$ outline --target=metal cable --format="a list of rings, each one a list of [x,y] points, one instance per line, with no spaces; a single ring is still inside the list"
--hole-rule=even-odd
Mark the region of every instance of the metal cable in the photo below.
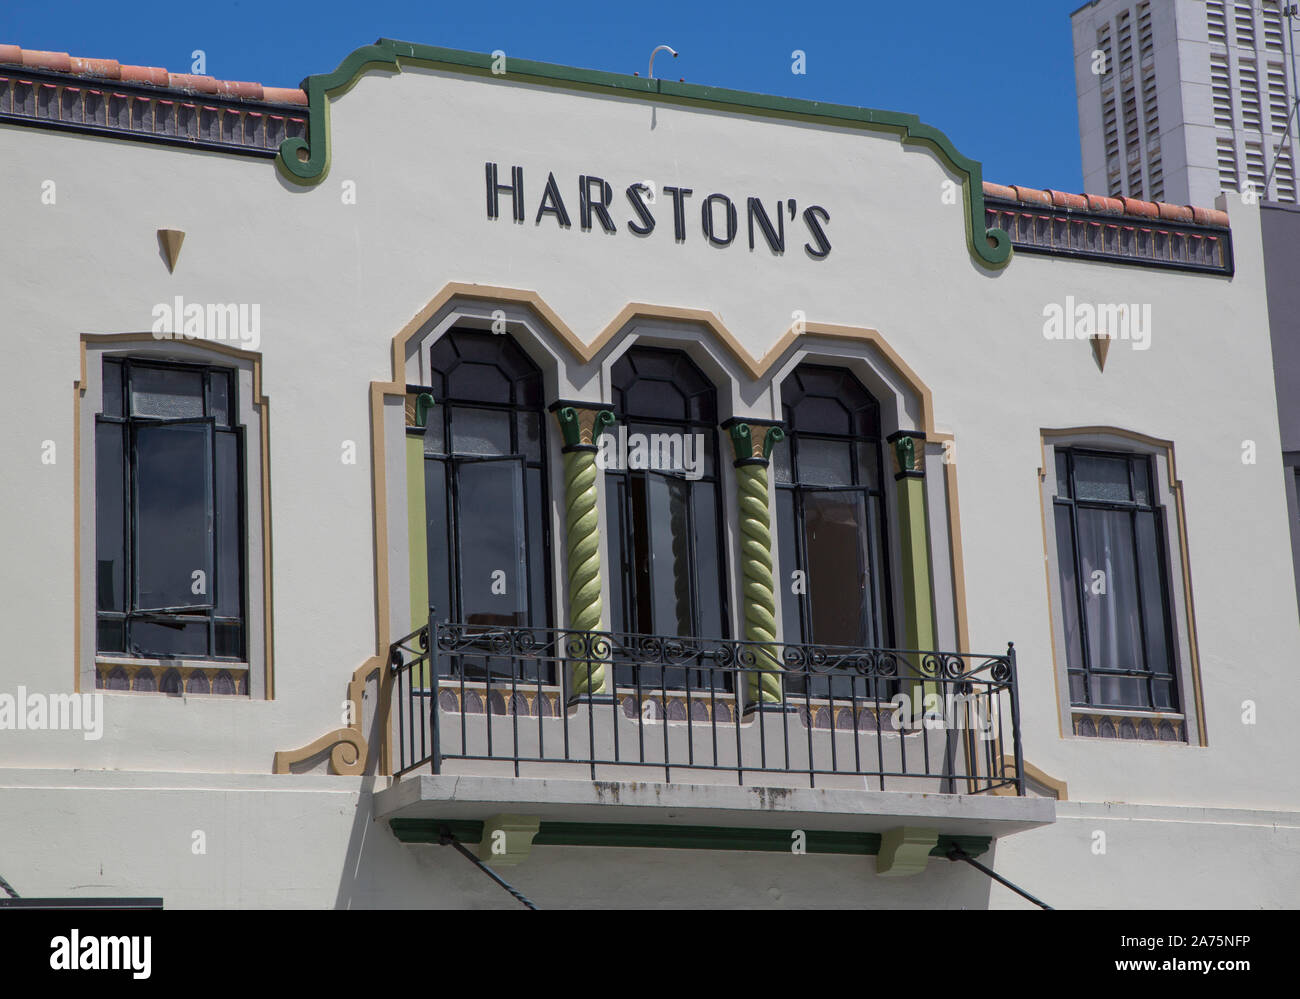
[[[21,898],[18,894],[6,880],[0,875],[0,889],[2,889],[12,898]]]
[[[462,844],[456,837],[446,830],[441,831],[439,841],[440,845],[451,845],[464,856],[528,909],[537,910],[537,906],[488,867]]]
[[[995,872],[977,861],[958,846],[954,846],[947,855],[950,861],[964,861],[982,872],[994,880],[1045,910],[1054,910],[1054,908],[1031,895]]]

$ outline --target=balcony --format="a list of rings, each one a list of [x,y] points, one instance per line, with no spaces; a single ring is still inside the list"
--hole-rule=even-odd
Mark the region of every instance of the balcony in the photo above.
[[[480,855],[500,863],[517,863],[534,844],[782,851],[801,841],[809,852],[877,855],[878,874],[918,873],[930,856],[980,855],[995,838],[1054,822],[1054,800],[1026,795],[1014,648],[995,654],[838,647],[433,622],[391,645],[388,688],[393,784],[376,795],[376,815],[405,843],[445,843],[452,837],[480,844]],[[505,857],[487,853],[489,841],[513,843]]]

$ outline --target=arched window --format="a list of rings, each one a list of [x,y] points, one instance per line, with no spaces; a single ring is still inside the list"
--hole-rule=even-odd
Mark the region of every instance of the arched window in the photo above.
[[[424,436],[429,595],[436,619],[483,627],[550,627],[549,532],[542,378],[541,372],[509,335],[456,328],[439,338],[430,351],[431,386],[435,404],[428,412]],[[489,670],[509,671],[509,660],[487,663]],[[466,670],[484,663],[479,657],[466,657]],[[443,673],[458,667],[452,662],[443,664]]]
[[[615,629],[630,633],[688,637],[726,638],[728,618],[717,466],[717,405],[714,387],[686,354],[680,351],[634,346],[615,363],[611,376],[618,419],[616,461],[607,461],[608,527],[611,533],[611,622]],[[618,665],[615,676],[618,683],[682,688],[688,679],[684,670],[669,669],[664,676],[644,666]],[[706,685],[705,675],[690,676],[691,687]]]
[[[788,438],[774,449],[779,551],[785,578],[781,579],[783,628],[786,642],[865,647],[891,647],[894,641],[888,568],[879,405],[851,373],[842,369],[806,364],[799,366],[782,384],[783,413]]]

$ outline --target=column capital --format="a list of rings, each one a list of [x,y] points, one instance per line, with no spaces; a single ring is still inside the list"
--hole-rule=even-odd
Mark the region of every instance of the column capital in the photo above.
[[[785,438],[785,431],[781,422],[735,417],[724,422],[721,428],[729,432],[736,457],[734,463],[735,467],[753,464],[768,466],[773,446]]]
[[[578,451],[597,452],[596,439],[605,428],[613,424],[617,418],[611,407],[599,402],[588,402],[565,400],[556,400],[547,409],[555,415],[564,440],[563,454]]]
[[[407,427],[422,429],[426,427],[428,410],[436,405],[436,401],[430,390],[426,387],[407,385],[405,396],[405,418]]]
[[[924,478],[924,444],[927,436],[921,431],[900,430],[888,436],[887,442],[892,445],[891,450],[896,481],[908,478]]]

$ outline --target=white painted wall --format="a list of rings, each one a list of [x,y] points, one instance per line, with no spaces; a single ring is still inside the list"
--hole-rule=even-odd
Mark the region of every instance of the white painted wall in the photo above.
[[[264,390],[270,401],[276,700],[108,695],[105,737],[0,731],[2,766],[46,773],[44,789],[1,790],[0,837],[25,843],[5,877],[39,871],[32,894],[80,883],[91,838],[121,858],[118,890],[142,895],[163,884],[181,904],[332,904],[369,899],[428,904],[421,887],[453,893],[481,876],[398,846],[359,812],[355,785],[270,776],[245,795],[216,790],[207,776],[170,804],[154,792],[111,796],[60,790],[69,769],[267,775],[274,755],[338,727],[347,678],[376,649],[368,383],[390,378],[390,338],[449,281],[532,289],[588,342],[630,301],[712,310],[756,357],[777,341],[799,309],[812,321],[876,328],[932,390],[939,429],[956,434],[971,647],[982,652],[1018,646],[1026,758],[1069,785],[1072,800],[1170,806],[1239,809],[1295,811],[1299,628],[1289,556],[1257,210],[1231,203],[1237,271],[1233,280],[1023,255],[995,274],[974,263],[965,245],[963,208],[940,197],[949,175],[932,154],[893,137],[550,90],[502,79],[416,70],[367,76],[333,105],[333,165],[323,184],[303,191],[281,180],[268,162],[20,128],[0,129],[0,195],[11,238],[0,242],[2,392],[9,433],[0,438],[1,633],[6,639],[0,690],[69,691],[74,680],[73,401],[80,333],[148,331],[153,304],[173,299],[261,303]],[[1173,440],[1184,487],[1209,747],[1062,738],[1057,720],[1038,485],[1039,429],[1102,424]],[[1154,329],[1149,351],[1114,344],[1103,376],[1085,343],[1043,338],[1043,307],[1070,295],[1081,301],[1151,303]],[[1031,888],[1085,905],[1116,903],[1059,861],[1094,820],[1063,810],[1060,824],[1008,840],[997,851]],[[750,195],[826,206],[833,253],[811,261],[795,239],[782,260],[746,245],[742,199]],[[1163,891],[1162,904],[1230,904],[1227,887],[1203,898],[1134,859],[1161,848],[1199,857],[1141,817],[1142,835],[1112,862],[1127,891]],[[140,841],[139,814],[173,823],[172,837],[202,820],[227,824],[229,869],[172,858]],[[691,187],[686,242],[677,246],[663,195],[651,237],[629,233],[622,188],[639,179]],[[1291,875],[1259,871],[1259,897],[1271,900],[1297,869],[1295,833],[1207,825],[1197,833],[1225,851],[1244,834]],[[525,167],[528,222],[485,219],[483,163]],[[847,861],[814,859],[772,884],[790,904],[857,903],[830,893]],[[599,174],[615,186],[617,235],[577,229],[577,176]],[[725,250],[705,245],[698,206],[714,190],[741,200],[741,235]],[[955,904],[1002,904],[963,871],[906,883],[891,905],[950,890]],[[339,889],[349,841],[362,828],[374,847],[367,887]],[[532,223],[547,172],[554,171],[576,226]],[[188,233],[175,275],[161,263],[154,230],[167,226]],[[300,866],[279,878],[253,854],[268,845]],[[708,855],[699,864],[728,871],[745,858]],[[1245,698],[1261,706],[1257,725],[1240,723]],[[339,462],[341,441],[357,442],[358,464]],[[660,854],[647,854],[638,874],[649,885]],[[43,440],[57,442],[57,465],[40,463]],[[57,182],[57,205],[40,203],[44,179]],[[356,181],[357,205],[341,203],[343,180]],[[1244,440],[1256,442],[1259,464],[1242,465]],[[824,880],[798,884],[812,865],[828,865]]]

